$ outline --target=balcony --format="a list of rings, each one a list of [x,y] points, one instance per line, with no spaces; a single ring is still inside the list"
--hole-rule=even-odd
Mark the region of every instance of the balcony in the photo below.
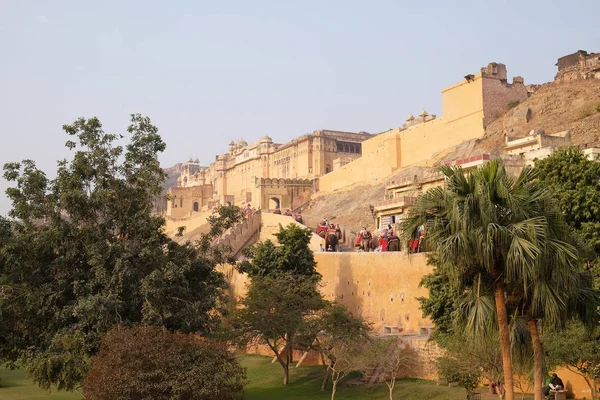
[[[453,161],[444,162],[446,166],[460,166],[464,169],[470,168],[482,165],[491,160],[491,154],[482,154],[480,155]]]
[[[374,208],[375,211],[383,211],[397,208],[401,208],[403,209],[414,204],[416,200],[416,197],[404,196],[400,197],[395,198],[382,200],[375,203]]]

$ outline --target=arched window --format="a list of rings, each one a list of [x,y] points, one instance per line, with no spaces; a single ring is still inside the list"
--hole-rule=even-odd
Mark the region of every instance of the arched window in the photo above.
[[[179,207],[183,207],[183,197],[180,197],[180,202]]]
[[[331,169],[330,165],[327,165],[326,168],[326,173],[328,173],[332,170]]]
[[[172,208],[177,208],[177,202],[176,204],[177,196],[174,196],[172,200]]]
[[[193,205],[193,210],[194,212],[198,212],[199,210],[199,206],[198,202],[194,202]]]

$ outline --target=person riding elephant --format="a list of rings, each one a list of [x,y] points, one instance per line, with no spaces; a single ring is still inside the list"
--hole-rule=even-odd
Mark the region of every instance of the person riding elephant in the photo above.
[[[365,228],[362,230],[361,245],[361,249],[366,252],[370,252],[372,249],[372,236],[370,232]]]
[[[386,251],[399,251],[401,250],[400,241],[399,237],[395,235],[391,234],[386,240]]]

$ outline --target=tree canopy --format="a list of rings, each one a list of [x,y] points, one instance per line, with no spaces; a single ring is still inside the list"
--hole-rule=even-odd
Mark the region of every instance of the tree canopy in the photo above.
[[[328,303],[319,292],[317,286],[322,276],[315,270],[316,264],[313,254],[309,247],[311,232],[291,222],[286,228],[280,226],[280,230],[275,234],[279,243],[278,247],[270,239],[254,246],[247,254],[253,258],[239,266],[240,272],[246,272],[251,279],[246,296],[242,302],[242,308],[237,311],[233,323],[235,334],[241,344],[260,342],[266,344],[273,352],[283,369],[284,385],[289,381],[289,366],[292,361],[293,350],[297,348],[300,341],[307,340],[302,335],[307,332],[310,321],[318,317],[319,311],[325,308]]]
[[[444,186],[430,189],[417,200],[404,223],[404,232],[413,232],[420,224],[425,224],[427,239],[436,252],[440,265],[459,281],[472,280],[473,284],[461,303],[461,314],[466,316],[465,328],[480,337],[492,332],[489,316],[495,314],[502,354],[507,400],[513,400],[513,374],[508,309],[507,302],[512,300],[507,294],[518,288],[517,298],[523,300],[520,310],[528,318],[536,359],[536,400],[541,394],[541,347],[537,338],[537,319],[544,318],[554,322],[565,316],[570,305],[575,303],[577,275],[571,273],[577,264],[577,250],[571,243],[569,231],[550,191],[538,178],[539,172],[526,166],[517,178],[510,176],[500,160],[493,160],[467,174],[460,168],[441,167],[446,179]],[[558,276],[541,281],[540,276]]]
[[[558,150],[550,157],[536,161],[535,168],[540,171],[539,178],[553,194],[566,221],[579,239],[579,247],[592,249],[593,253],[587,256],[591,260],[596,259],[594,263],[594,276],[596,281],[595,286],[600,288],[600,263],[597,259],[600,255],[600,163],[589,160],[582,151],[574,147]]]
[[[97,354],[101,336],[117,325],[140,323],[163,326],[183,332],[209,332],[218,325],[218,314],[214,311],[225,284],[223,276],[214,269],[217,260],[204,252],[217,234],[240,218],[235,211],[216,217],[218,227],[197,244],[179,244],[167,237],[163,229],[164,219],[151,213],[153,202],[165,177],[156,156],[166,147],[149,118],[137,114],[131,116],[131,124],[124,135],[105,133],[98,118],[80,119],[62,128],[72,139],[65,144],[73,153],[71,159],[59,161],[55,179],[51,179],[30,160],[4,165],[4,177],[14,185],[6,191],[13,204],[8,218],[0,221],[0,360],[21,364],[40,386],[72,390],[79,384],[89,367],[89,356]],[[127,139],[126,146],[118,144]]]
[[[116,327],[103,336],[99,352],[92,360],[92,369],[85,379],[83,385],[86,398],[93,400],[176,399],[203,400],[232,400],[243,399],[243,388],[245,384],[245,371],[238,363],[234,355],[227,350],[225,344],[187,334],[171,333],[160,327],[136,327],[132,328]]]
[[[316,270],[316,262],[312,251],[309,246],[312,235],[310,230],[293,223],[289,223],[285,228],[281,226],[279,231],[274,234],[279,244],[278,247],[270,240],[257,244],[247,252],[251,260],[245,263],[240,266],[240,272],[246,272],[250,277],[259,276],[266,276],[275,277],[280,274],[289,274],[306,276],[320,281],[320,275]]]

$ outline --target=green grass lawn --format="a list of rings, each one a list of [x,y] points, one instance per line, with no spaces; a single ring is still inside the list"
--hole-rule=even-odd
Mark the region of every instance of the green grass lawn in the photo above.
[[[325,393],[319,391],[323,372],[321,367],[314,366],[291,368],[290,373],[290,383],[287,387],[282,385],[282,373],[279,364],[272,364],[270,357],[254,355],[241,355],[237,358],[246,369],[249,382],[246,388],[246,395],[248,400],[270,400],[303,399],[327,400],[331,398],[331,385]],[[61,392],[53,391],[49,393],[33,385],[21,370],[11,371],[0,367],[0,400],[70,400],[82,398],[76,393]],[[394,399],[413,400],[463,400],[467,397],[465,390],[457,387],[438,386],[434,383],[422,380],[410,379],[397,381],[394,395]],[[373,386],[348,386],[345,381],[341,381],[335,399],[388,400],[388,388],[383,383]],[[497,396],[487,395],[486,389],[482,389],[482,400],[496,400]]]
[[[311,399],[322,400],[331,399],[331,384],[326,392],[319,392],[323,374],[322,367],[303,367],[290,369],[290,385],[282,386],[282,370],[278,363],[271,364],[271,358],[257,355],[240,355],[239,359],[242,365],[246,367],[249,383],[246,389],[247,400],[254,400]],[[462,388],[440,386],[428,381],[411,379],[396,382],[394,394],[394,399],[427,400],[466,400],[466,391]],[[389,399],[387,386],[383,383],[375,386],[347,386],[343,380],[338,389],[335,398],[340,400],[351,399],[374,400],[384,400]]]
[[[54,390],[50,393],[32,384],[31,380],[26,378],[22,370],[10,370],[0,367],[0,400],[65,400],[82,399],[77,393],[60,391]]]

